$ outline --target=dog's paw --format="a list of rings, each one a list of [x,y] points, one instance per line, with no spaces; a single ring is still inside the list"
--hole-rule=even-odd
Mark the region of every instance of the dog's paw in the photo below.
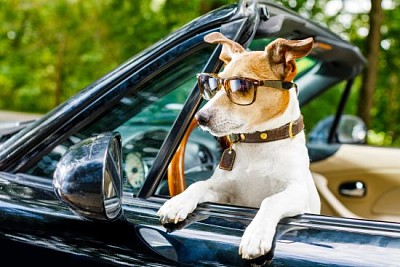
[[[263,255],[267,254],[271,250],[276,229],[274,227],[270,227],[264,224],[256,223],[254,220],[247,228],[244,233],[242,237],[241,242],[239,248],[239,253],[243,259],[254,259]]]
[[[188,215],[196,208],[197,204],[196,202],[190,199],[185,198],[180,195],[178,195],[165,202],[163,206],[158,210],[157,214],[160,218],[161,224],[172,223],[177,223],[186,219]]]

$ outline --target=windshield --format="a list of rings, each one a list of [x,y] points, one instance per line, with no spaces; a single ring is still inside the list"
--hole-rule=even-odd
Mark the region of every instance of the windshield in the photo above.
[[[99,119],[94,120],[80,131],[72,135],[62,144],[56,147],[52,152],[45,156],[27,172],[33,175],[52,178],[58,161],[70,146],[88,137],[107,131],[117,131],[122,135],[123,149],[123,163],[124,177],[126,181],[125,189],[134,193],[139,190],[146,177],[147,172],[152,165],[157,154],[174,121],[182,109],[184,102],[196,83],[196,74],[201,71],[208,60],[213,50],[212,46],[205,45],[202,49],[194,51],[150,80],[140,87],[131,89],[131,93],[124,97],[116,104],[104,112]]]

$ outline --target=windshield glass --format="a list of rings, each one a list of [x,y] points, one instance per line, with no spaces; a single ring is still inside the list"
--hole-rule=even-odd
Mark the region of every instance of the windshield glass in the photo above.
[[[124,177],[126,181],[125,189],[136,193],[140,188],[163,142],[173,123],[180,112],[187,97],[196,84],[196,76],[203,68],[213,51],[213,47],[206,45],[201,49],[194,51],[150,80],[142,86],[129,89],[133,91],[109,109],[105,111],[99,119],[94,120],[80,131],[72,135],[62,144],[56,147],[52,152],[45,156],[27,172],[33,175],[52,178],[57,162],[70,146],[88,137],[107,131],[117,131],[121,133],[123,146],[123,163]]]

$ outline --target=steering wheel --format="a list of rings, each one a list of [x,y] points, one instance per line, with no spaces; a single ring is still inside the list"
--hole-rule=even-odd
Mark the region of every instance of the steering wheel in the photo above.
[[[168,183],[169,193],[171,197],[176,195],[182,192],[186,189],[186,182],[184,172],[184,159],[186,147],[189,137],[192,132],[198,125],[197,120],[193,118],[179,145],[177,150],[174,155],[169,165],[168,170]],[[222,137],[218,139],[218,140],[223,150],[229,147],[229,142],[226,137]]]
[[[184,191],[186,187],[186,183],[184,175],[184,158],[186,146],[190,135],[194,128],[198,125],[197,121],[194,117],[184,135],[178,148],[169,165],[168,170],[168,185],[170,196],[174,196]]]

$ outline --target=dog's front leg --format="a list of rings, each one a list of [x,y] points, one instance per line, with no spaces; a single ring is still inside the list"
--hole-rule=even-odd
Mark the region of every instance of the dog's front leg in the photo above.
[[[253,220],[244,232],[239,249],[239,254],[241,254],[243,259],[253,259],[266,254],[271,250],[273,240],[278,222],[283,218],[298,215],[309,211],[307,207],[306,195],[307,189],[299,185],[292,184],[284,190],[263,200],[259,210]]]
[[[186,219],[188,215],[196,208],[199,203],[208,202],[225,202],[226,195],[223,191],[218,189],[225,187],[223,185],[218,183],[210,178],[209,180],[196,182],[188,187],[185,191],[165,202],[163,206],[159,210],[157,214],[160,218],[161,224],[170,223],[177,223]]]

